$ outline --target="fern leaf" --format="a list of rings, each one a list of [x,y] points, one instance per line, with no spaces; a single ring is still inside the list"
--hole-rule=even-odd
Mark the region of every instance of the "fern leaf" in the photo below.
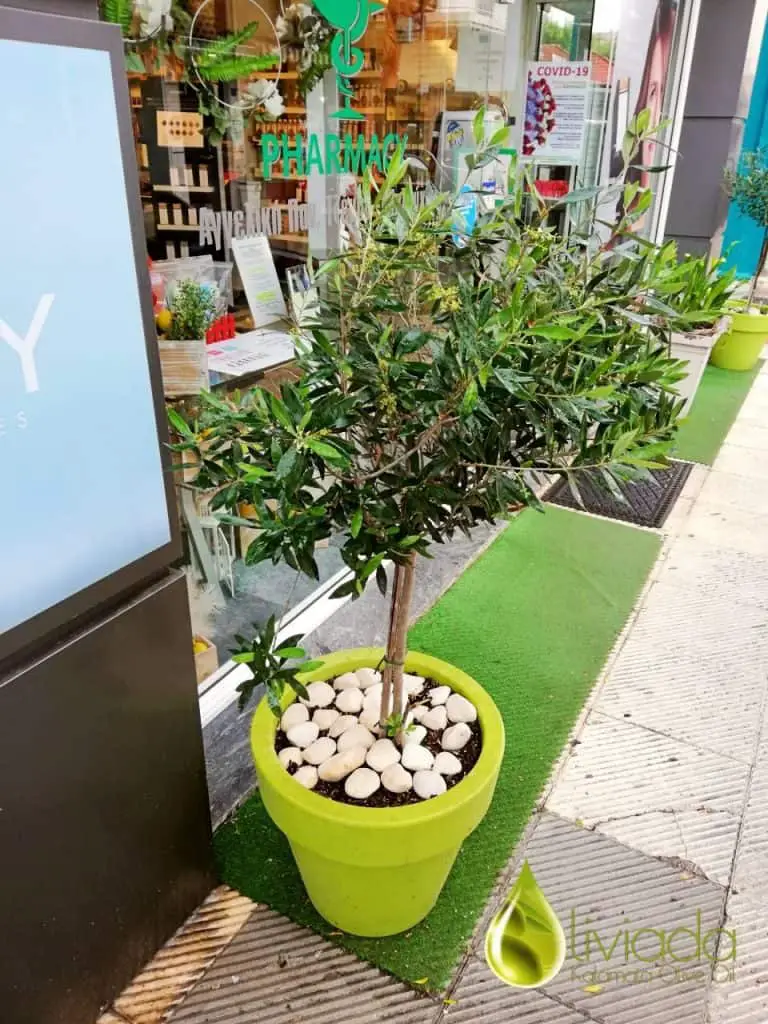
[[[103,20],[113,23],[118,24],[121,28],[123,36],[129,36],[132,28],[134,14],[133,7],[133,0],[103,0],[102,7],[102,14]]]
[[[234,56],[236,48],[250,41],[258,28],[258,22],[254,21],[249,23],[237,31],[220,37],[206,45],[198,58],[198,65],[203,66],[209,62],[214,63],[218,58]]]
[[[209,82],[229,82],[247,78],[254,72],[274,67],[277,62],[276,56],[272,55],[263,56],[236,56],[222,58],[205,66],[198,65],[198,69],[202,78]]]

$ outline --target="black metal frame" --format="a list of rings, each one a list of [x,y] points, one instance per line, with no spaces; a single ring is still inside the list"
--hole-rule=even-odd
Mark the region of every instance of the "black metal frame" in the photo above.
[[[171,538],[169,542],[54,606],[0,635],[0,675],[10,669],[43,641],[58,642],[161,576],[168,566],[182,556],[179,523],[174,494],[166,418],[146,256],[146,247],[132,132],[130,102],[125,72],[123,43],[118,25],[39,13],[0,5],[0,38],[105,51],[109,54],[136,273],[163,474]]]

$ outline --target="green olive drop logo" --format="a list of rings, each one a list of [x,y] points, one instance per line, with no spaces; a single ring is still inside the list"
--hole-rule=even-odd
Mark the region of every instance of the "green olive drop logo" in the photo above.
[[[607,984],[639,984],[660,981],[665,984],[689,983],[693,981],[726,983],[734,981],[737,945],[736,932],[719,926],[709,929],[704,925],[705,914],[698,908],[688,924],[674,928],[638,927],[628,919],[622,919],[621,927],[603,928],[590,916],[580,917],[575,909],[570,910],[567,935],[526,861],[509,895],[489,925],[485,939],[485,955],[489,967],[504,983],[517,988],[538,988],[559,976],[567,957],[570,981],[579,983],[585,992],[596,994]]]
[[[337,73],[337,81],[340,94],[345,97],[345,106],[331,116],[336,119],[363,120],[365,115],[349,106],[349,99],[355,94],[349,80],[362,70],[365,58],[362,50],[352,45],[363,36],[367,28],[371,15],[383,9],[386,5],[375,0],[314,0],[315,7],[337,31],[331,46],[331,61]]]
[[[513,987],[536,988],[554,979],[561,970],[566,954],[566,938],[561,924],[538,884],[527,860],[509,896],[491,923],[486,934],[485,950],[487,963],[500,979]]]

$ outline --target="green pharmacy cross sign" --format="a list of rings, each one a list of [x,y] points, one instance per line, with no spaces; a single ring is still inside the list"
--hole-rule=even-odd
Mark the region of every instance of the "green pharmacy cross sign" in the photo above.
[[[364,54],[361,49],[352,45],[360,39],[366,31],[371,16],[380,10],[384,9],[385,5],[377,0],[314,0],[315,7],[337,31],[331,45],[331,61],[336,71],[339,92],[344,98],[344,106],[332,115],[335,119],[364,120],[364,115],[350,107],[349,102],[355,91],[348,80],[362,70],[364,63]]]

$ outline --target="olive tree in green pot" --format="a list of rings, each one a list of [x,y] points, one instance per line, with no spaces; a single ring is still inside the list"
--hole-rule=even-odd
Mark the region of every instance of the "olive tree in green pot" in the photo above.
[[[765,344],[768,340],[768,312],[754,304],[757,283],[763,272],[768,258],[768,154],[763,150],[749,151],[743,155],[737,170],[726,175],[726,186],[733,201],[741,212],[755,221],[762,230],[762,243],[755,272],[751,280],[748,296],[741,310],[734,309],[731,328],[714,346],[711,357],[713,364],[724,369],[750,370],[755,366]]]
[[[649,330],[663,305],[653,296],[655,249],[633,238],[630,228],[649,203],[637,190],[609,245],[590,238],[561,238],[543,225],[544,207],[530,225],[521,217],[525,197],[512,175],[511,194],[466,231],[455,194],[417,205],[399,153],[378,190],[366,181],[360,202],[361,246],[323,264],[318,276],[320,310],[297,359],[304,376],[276,396],[257,389],[236,397],[208,396],[198,421],[173,420],[182,444],[200,457],[199,485],[219,489],[213,504],[227,521],[260,529],[246,561],[282,560],[316,578],[315,544],[335,534],[351,576],[339,591],[359,596],[370,581],[392,594],[386,650],[345,650],[311,665],[301,663],[300,637],[276,645],[274,622],[236,655],[255,672],[242,694],[245,701],[257,683],[268,689],[252,725],[252,745],[264,807],[289,840],[309,895],[319,912],[337,928],[368,936],[394,934],[417,924],[432,908],[464,839],[483,818],[492,797],[505,743],[501,716],[482,685],[451,665],[407,649],[409,614],[420,562],[433,546],[539,501],[530,486],[530,471],[565,474],[576,488],[583,473],[598,473],[610,488],[665,461],[681,402],[674,389],[682,373]],[[497,158],[501,133],[470,158],[471,168]],[[235,514],[244,503],[256,509],[253,522]],[[591,190],[571,200],[595,199]]]

